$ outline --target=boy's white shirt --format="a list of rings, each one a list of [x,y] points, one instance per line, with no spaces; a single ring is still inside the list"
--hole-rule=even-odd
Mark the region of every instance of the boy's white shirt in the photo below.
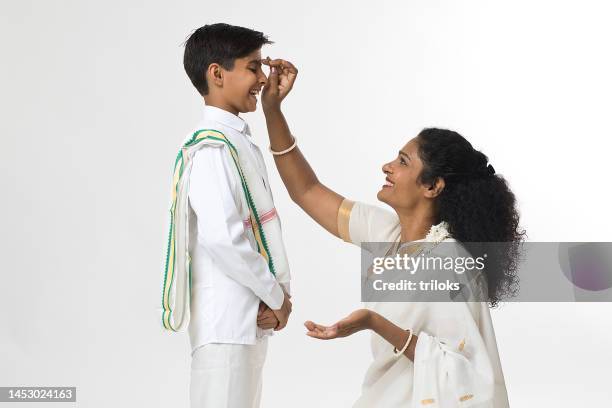
[[[244,195],[225,146],[205,146],[194,154],[189,186],[189,210],[194,216],[190,216],[190,229],[189,249],[192,265],[192,275],[191,320],[188,328],[192,352],[199,347],[210,343],[255,344],[257,338],[271,334],[273,330],[262,330],[256,325],[257,313],[260,299],[274,309],[280,309],[284,299],[282,287],[289,293],[289,282],[277,282],[266,261],[257,250],[257,245],[252,233],[243,224],[250,214],[243,197]],[[248,124],[237,116],[216,107],[205,106],[203,119],[194,130],[213,129],[223,132],[241,151],[241,162],[251,161],[268,189],[269,185],[265,164],[259,148],[252,141]]]

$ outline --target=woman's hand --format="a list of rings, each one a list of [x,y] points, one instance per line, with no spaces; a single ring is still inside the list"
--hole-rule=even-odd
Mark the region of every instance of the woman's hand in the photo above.
[[[330,326],[323,326],[310,321],[303,323],[308,330],[306,334],[311,337],[325,340],[349,336],[359,331],[371,328],[371,323],[373,312],[367,309],[360,309],[355,311],[345,318]]]
[[[276,59],[272,60],[268,57],[262,60],[262,64],[270,66],[270,73],[266,84],[263,89],[262,98],[262,105],[264,112],[271,111],[280,110],[280,106],[282,101],[292,89],[297,76],[298,70],[293,64],[288,61],[280,59]]]

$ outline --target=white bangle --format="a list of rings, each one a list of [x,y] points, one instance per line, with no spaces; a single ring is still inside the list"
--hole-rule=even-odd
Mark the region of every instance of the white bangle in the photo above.
[[[294,142],[290,147],[284,150],[279,152],[272,150],[271,146],[269,146],[269,150],[272,154],[273,155],[281,155],[285,154],[289,152],[295,148],[297,144],[297,139],[296,137],[292,135]]]
[[[413,332],[412,329],[407,329],[410,333],[408,338],[405,344],[401,350],[399,352],[394,346],[393,353],[397,356],[404,354],[410,343],[413,336]]]

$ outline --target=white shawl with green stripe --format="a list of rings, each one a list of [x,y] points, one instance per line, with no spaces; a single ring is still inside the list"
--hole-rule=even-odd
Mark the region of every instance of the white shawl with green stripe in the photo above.
[[[249,154],[240,155],[237,147],[220,131],[204,129],[196,131],[184,145],[176,158],[172,186],[172,199],[170,211],[170,223],[163,283],[162,310],[162,323],[164,328],[171,331],[181,331],[188,327],[190,316],[191,280],[191,265],[189,253],[189,221],[188,200],[189,182],[193,156],[196,151],[206,145],[224,145],[234,164],[243,190],[243,205],[249,206],[250,220],[247,224],[253,233],[259,252],[267,262],[270,270],[280,282],[289,282],[289,268],[282,240],[280,221],[276,213],[271,193],[262,183],[260,177],[251,165],[246,165],[245,160],[249,160]]]

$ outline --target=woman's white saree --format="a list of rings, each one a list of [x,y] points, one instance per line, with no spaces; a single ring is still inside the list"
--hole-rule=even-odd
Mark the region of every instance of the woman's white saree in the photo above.
[[[402,355],[396,356],[391,345],[376,333],[372,333],[371,346],[374,359],[366,374],[362,387],[362,394],[353,407],[378,407],[382,408],[403,407],[453,407],[504,408],[509,406],[503,375],[489,309],[487,302],[377,302],[366,303],[366,307],[378,313],[402,328],[411,328],[418,337],[414,362]],[[400,234],[399,221],[396,214],[362,203],[345,200],[339,211],[338,226],[341,237],[346,241],[360,246],[365,242],[395,242]],[[438,242],[446,233],[445,222],[431,228],[424,242]],[[446,238],[440,242],[457,242],[451,238]],[[438,246],[435,250],[445,250]]]

